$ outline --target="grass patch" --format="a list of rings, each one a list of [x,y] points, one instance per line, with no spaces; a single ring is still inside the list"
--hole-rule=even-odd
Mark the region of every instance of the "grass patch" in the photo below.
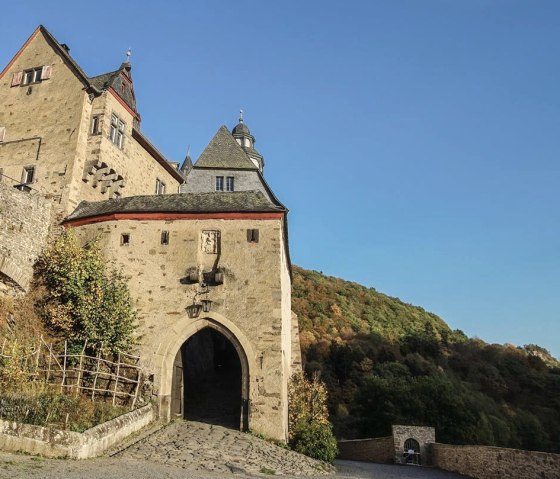
[[[128,412],[128,408],[117,406],[100,401],[95,403],[82,395],[75,395],[60,392],[57,388],[44,388],[37,390],[5,392],[0,393],[0,419],[16,422],[79,432],[83,432],[90,428]]]
[[[273,469],[268,468],[266,467],[262,467],[260,471],[263,474],[271,475],[275,475],[276,473],[277,472]]]

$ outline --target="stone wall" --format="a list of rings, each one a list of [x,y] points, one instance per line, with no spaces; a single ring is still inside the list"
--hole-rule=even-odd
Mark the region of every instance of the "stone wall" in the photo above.
[[[0,80],[0,127],[6,127],[5,139],[0,144],[0,166],[8,177],[21,182],[23,167],[35,167],[35,173],[31,186],[43,195],[50,195],[56,207],[63,209],[67,201],[69,183],[77,149],[84,139],[81,124],[84,113],[90,106],[83,84],[76,76],[64,59],[54,51],[43,33],[38,29],[25,47],[4,72]],[[48,65],[52,69],[51,78],[29,85],[11,86],[13,75],[17,72]],[[59,211],[61,215],[70,211]]]
[[[441,469],[466,475],[478,479],[560,479],[560,454],[555,454],[485,446],[463,446],[449,445],[436,443],[431,446],[433,465]]]
[[[337,442],[339,450],[338,459],[361,461],[379,463],[389,463],[393,461],[394,455],[394,451],[393,436],[379,438],[352,440],[345,440]]]
[[[98,456],[109,448],[115,445],[133,433],[138,431],[154,420],[153,406],[149,405],[118,417],[112,420],[94,427],[82,433],[60,430],[44,427],[0,420],[0,450],[11,452],[21,452],[40,455],[47,457],[63,457],[77,459],[84,459]]]
[[[5,136],[0,142],[0,166],[6,183],[15,184],[22,182],[24,168],[34,167],[34,177],[29,186],[45,197],[49,197],[53,204],[53,222],[59,221],[74,210],[81,200],[96,201],[109,199],[116,191],[122,196],[154,194],[157,178],[166,184],[166,193],[177,193],[182,179],[162,166],[133,135],[133,115],[110,91],[94,98],[89,96],[68,60],[55,51],[44,33],[38,29],[0,76],[0,127],[5,128]],[[15,73],[44,66],[52,68],[50,78],[28,85],[12,86],[12,79]],[[109,140],[111,116],[114,112],[125,122],[124,142],[122,150]],[[94,136],[90,130],[93,115],[100,115],[100,132]],[[95,175],[87,175],[98,161],[108,167],[94,170]]]
[[[259,173],[255,170],[228,170],[210,169],[194,168],[189,175],[189,181],[181,187],[181,193],[196,193],[212,191],[215,189],[215,180],[216,176],[221,176],[225,178],[229,176],[234,176],[234,185],[235,191],[261,191],[265,196],[269,195],[260,178]]]
[[[0,184],[0,283],[4,283],[4,291],[9,290],[14,284],[22,290],[27,290],[33,275],[33,266],[42,249],[45,244],[49,230],[51,206],[49,202],[36,194],[21,192],[6,184]]]
[[[392,427],[392,435],[387,437],[339,441],[339,458],[343,459],[382,463],[393,462],[402,463],[406,462],[407,455],[404,446],[406,440],[411,439],[418,441],[420,448],[420,455],[419,462],[426,465],[431,463],[430,450],[430,444],[435,443],[435,429],[431,427],[394,425]]]
[[[230,332],[247,357],[248,378],[249,428],[266,436],[284,441],[287,435],[287,384],[291,371],[292,333],[290,303],[290,280],[285,251],[283,219],[194,219],[128,220],[123,218],[117,221],[111,220],[76,227],[77,235],[85,241],[98,236],[105,256],[128,277],[130,290],[135,302],[142,337],[140,351],[144,368],[154,374],[154,385],[158,395],[162,417],[169,417],[174,357],[183,343],[201,328],[215,326]],[[189,317],[187,308],[194,303],[201,286],[184,281],[188,273],[194,271],[209,271],[217,267],[224,272],[223,284],[212,286],[205,297],[212,301],[211,311],[195,318]],[[206,249],[206,234],[215,234],[219,245],[214,252]],[[247,229],[259,228],[259,242],[248,242]],[[162,231],[168,231],[169,244],[161,244]],[[126,245],[122,240],[122,234],[128,234]]]
[[[84,125],[90,125],[93,116],[99,117],[99,134],[92,135],[89,129],[86,135],[87,143],[84,147],[84,155],[76,157],[69,202],[74,208],[81,201],[100,201],[110,199],[115,192],[122,197],[155,194],[156,183],[157,179],[165,184],[165,194],[174,194],[178,192],[180,181],[166,169],[137,141],[138,135],[133,134],[133,118],[129,110],[119,102],[113,93],[107,91],[93,100],[91,114],[84,116]],[[123,145],[121,149],[109,139],[112,114],[116,114],[125,124]],[[96,169],[96,164],[105,164],[106,168]]]

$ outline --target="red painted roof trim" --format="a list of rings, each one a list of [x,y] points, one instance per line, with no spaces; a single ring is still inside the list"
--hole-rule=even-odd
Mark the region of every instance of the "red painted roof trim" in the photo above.
[[[110,85],[108,88],[108,90],[123,107],[135,118],[138,117],[138,113],[131,108]]]
[[[285,216],[283,212],[249,213],[237,212],[209,213],[178,213],[141,212],[137,213],[114,213],[86,218],[72,219],[64,221],[64,226],[73,227],[109,221],[130,220],[142,221],[167,220],[209,220],[213,219],[230,220],[270,220],[281,219]]]

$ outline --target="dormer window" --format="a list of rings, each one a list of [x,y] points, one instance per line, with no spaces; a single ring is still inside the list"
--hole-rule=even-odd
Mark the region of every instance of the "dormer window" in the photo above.
[[[216,176],[215,179],[215,191],[224,191],[224,177],[222,176]]]
[[[111,123],[109,139],[118,147],[121,149],[123,148],[124,138],[124,134],[125,124],[116,114],[112,114],[111,119]]]
[[[230,176],[226,177],[226,191],[231,192],[235,191],[234,190],[234,177]]]

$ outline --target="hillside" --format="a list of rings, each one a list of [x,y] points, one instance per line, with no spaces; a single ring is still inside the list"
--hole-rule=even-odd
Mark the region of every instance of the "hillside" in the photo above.
[[[560,363],[544,349],[534,345],[528,345],[523,348],[507,345],[488,344],[479,339],[466,337],[461,331],[452,331],[441,318],[424,310],[355,283],[294,267],[292,308],[299,317],[304,365],[308,373],[319,371],[329,390],[329,407],[337,436],[341,438],[371,437],[389,435],[391,423],[436,426],[438,441],[459,444],[483,444],[555,452],[560,452]]]

